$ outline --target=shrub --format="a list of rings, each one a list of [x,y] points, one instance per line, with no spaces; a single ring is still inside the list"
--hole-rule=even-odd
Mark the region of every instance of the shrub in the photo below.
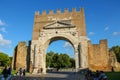
[[[12,75],[14,75],[18,72],[16,70],[12,70]]]

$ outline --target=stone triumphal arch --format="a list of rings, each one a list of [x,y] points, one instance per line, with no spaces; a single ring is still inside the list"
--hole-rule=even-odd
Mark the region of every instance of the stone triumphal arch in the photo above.
[[[65,8],[64,12],[63,14],[60,10],[57,10],[55,14],[51,9],[47,15],[46,11],[43,11],[41,15],[39,12],[35,12],[34,23],[32,38],[32,39],[27,47],[26,42],[19,42],[17,46],[15,47],[13,59],[12,64],[13,69],[19,70],[17,69],[21,68],[25,68],[32,73],[37,73],[40,68],[42,68],[45,75],[46,71],[46,50],[49,45],[52,41],[58,40],[60,39],[65,40],[71,43],[74,48],[75,62],[75,67],[77,71],[80,68],[88,68],[94,71],[97,70],[102,70],[107,71],[111,69],[108,49],[107,40],[100,40],[99,44],[91,44],[90,40],[89,42],[86,35],[86,28],[85,21],[84,10],[82,7],[79,12],[78,10],[77,12],[75,8],[71,10],[73,11],[71,12],[70,12],[66,9]]]
[[[31,43],[31,61],[34,66],[33,74],[34,73],[36,73],[37,69],[38,71],[39,66],[43,68],[43,72],[46,73],[46,59],[45,61],[46,53],[46,49],[49,44],[53,41],[59,39],[61,39],[66,40],[72,44],[75,50],[75,66],[76,68],[80,68],[80,67],[84,68],[88,67],[88,61],[87,44],[86,29],[85,25],[84,14],[84,10],[82,9],[81,8],[80,12],[76,12],[75,8],[74,10],[73,8],[73,12],[69,13],[68,12],[66,9],[65,12],[66,13],[62,13],[58,10],[56,14],[53,14],[52,10],[48,15],[44,12],[40,15],[39,12],[36,12],[35,17],[34,24],[33,35]]]

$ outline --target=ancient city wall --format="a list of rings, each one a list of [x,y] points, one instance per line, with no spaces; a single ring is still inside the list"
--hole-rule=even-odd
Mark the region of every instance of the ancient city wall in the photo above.
[[[93,71],[100,70],[107,71],[111,70],[109,58],[108,49],[107,40],[100,40],[100,43],[98,44],[91,44],[91,42],[88,42],[88,57],[89,65],[89,69]]]
[[[109,53],[110,58],[110,62],[112,69],[112,71],[120,71],[120,63],[116,61],[118,60],[117,59],[115,53],[111,50]]]
[[[27,59],[27,49],[26,42],[19,42],[15,49],[13,58],[13,62],[12,60],[13,64],[12,62],[13,69],[18,70],[20,69],[18,68],[26,68],[28,66],[26,65],[27,63],[26,59],[27,61],[26,57]]]

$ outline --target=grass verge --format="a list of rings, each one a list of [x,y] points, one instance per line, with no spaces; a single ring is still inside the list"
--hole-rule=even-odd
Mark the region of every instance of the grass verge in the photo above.
[[[108,78],[108,80],[120,80],[120,72],[106,72],[106,74]]]

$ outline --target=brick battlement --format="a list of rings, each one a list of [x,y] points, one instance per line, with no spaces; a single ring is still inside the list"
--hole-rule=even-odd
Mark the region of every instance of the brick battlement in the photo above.
[[[33,37],[32,39],[35,40],[39,38],[39,32],[42,31],[44,25],[45,26],[47,24],[51,23],[57,20],[67,20],[68,22],[68,20],[73,24],[74,24],[78,31],[78,35],[81,36],[86,36],[86,28],[85,21],[84,8],[80,8],[78,12],[76,9],[77,8],[73,8],[71,12],[67,9],[64,9],[63,13],[60,9],[56,10],[56,14],[55,12],[54,14],[55,11],[51,10],[47,13],[46,11],[43,11],[39,13],[39,11],[35,12],[34,21]]]
[[[49,10],[48,14],[47,13],[44,9],[44,11],[42,11],[41,15],[38,10],[37,12],[36,10],[35,15],[43,16],[47,15],[57,15],[60,14],[60,15],[64,14],[62,15],[66,14],[70,14],[74,13],[72,14],[79,13],[85,9],[83,8],[82,8],[78,11],[77,12],[76,8],[72,8],[72,12],[69,11],[69,9],[65,8],[63,13],[59,8],[56,12],[55,14],[54,11],[55,10]]]

